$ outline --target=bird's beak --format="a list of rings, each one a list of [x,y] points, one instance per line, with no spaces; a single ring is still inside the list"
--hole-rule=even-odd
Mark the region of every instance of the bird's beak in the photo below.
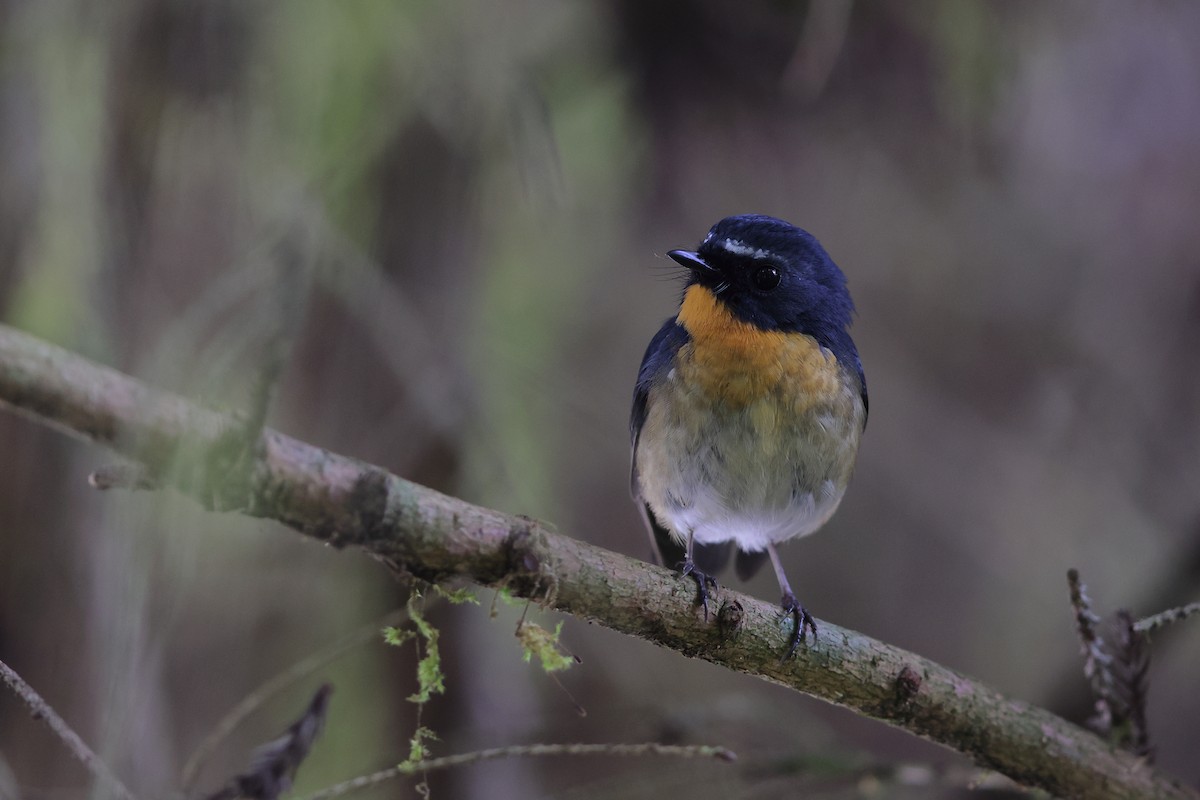
[[[667,254],[670,258],[680,265],[690,270],[697,274],[717,274],[718,270],[711,266],[705,261],[695,252],[683,250],[671,250]]]

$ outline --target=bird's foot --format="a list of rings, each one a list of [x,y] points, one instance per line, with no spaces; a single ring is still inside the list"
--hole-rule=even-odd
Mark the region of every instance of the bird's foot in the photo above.
[[[691,577],[697,582],[699,601],[703,609],[706,622],[709,614],[708,606],[709,592],[707,588],[711,586],[715,592],[719,587],[715,578],[699,570],[691,558],[687,558],[678,565],[682,577]]]
[[[789,649],[781,661],[785,662],[791,658],[801,643],[805,641],[807,630],[811,630],[814,643],[817,638],[817,627],[814,619],[811,615],[799,602],[793,593],[789,592],[783,595],[781,603],[784,613],[792,615],[794,621],[794,625]]]

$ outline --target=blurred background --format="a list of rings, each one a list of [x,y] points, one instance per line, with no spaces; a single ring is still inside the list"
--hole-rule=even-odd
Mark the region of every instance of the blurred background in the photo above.
[[[271,353],[288,356],[268,421],[283,431],[472,501],[550,521],[566,534],[643,558],[649,548],[627,491],[629,398],[643,347],[679,298],[669,248],[694,246],[719,217],[752,211],[780,216],[814,232],[847,274],[860,314],[854,330],[871,388],[871,412],[853,486],[827,529],[782,551],[795,587],[816,616],[882,638],[1081,722],[1090,712],[1064,576],[1079,567],[1100,612],[1153,613],[1200,596],[1200,5],[1186,2],[716,2],[318,2],[0,0],[0,320],[218,408],[245,409]],[[257,686],[403,605],[409,592],[358,551],[326,549],[273,524],[211,513],[169,494],[93,492],[84,479],[110,456],[6,412],[0,420],[0,657],[30,681],[138,793],[160,797],[179,787],[182,765],[223,715]],[[971,773],[956,754],[820,702],[567,618],[561,638],[583,662],[554,680],[521,660],[514,608],[429,606],[441,637],[447,692],[423,708],[435,756],[536,741],[719,743],[739,753],[738,763],[551,759],[487,763],[429,777],[436,798],[957,797]],[[326,733],[300,771],[297,796],[404,759],[416,723],[414,653],[367,638],[276,696],[219,745],[198,773],[197,790],[214,790],[298,714],[323,679],[336,684]],[[1185,622],[1153,638],[1149,724],[1162,768],[1198,782],[1200,622]],[[0,797],[83,798],[88,777],[8,692],[0,692]],[[906,787],[890,770],[899,763],[932,767],[935,786]],[[769,570],[741,589],[773,602],[778,594]],[[359,793],[364,799],[414,795],[411,780]]]

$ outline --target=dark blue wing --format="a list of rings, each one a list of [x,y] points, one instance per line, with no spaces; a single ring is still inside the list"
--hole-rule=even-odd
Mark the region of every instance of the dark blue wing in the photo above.
[[[671,365],[679,348],[688,341],[687,331],[672,318],[665,321],[648,345],[640,366],[634,390],[630,420],[631,450],[630,491],[641,512],[656,555],[660,564],[671,567],[683,557],[683,548],[673,541],[668,533],[658,522],[651,510],[642,499],[636,459],[639,435],[647,416],[647,405],[651,387]]]
[[[630,422],[632,451],[631,464],[631,494],[640,507],[650,537],[662,565],[672,567],[683,560],[685,553],[684,548],[656,519],[653,512],[641,498],[636,459],[638,439],[647,415],[647,406],[650,389],[672,366],[676,353],[690,338],[686,330],[672,319],[668,319],[652,339],[643,358],[635,387]],[[694,549],[695,562],[702,571],[711,574],[719,572],[726,562],[732,549],[730,542],[710,545],[696,545]]]
[[[630,422],[631,444],[635,455],[639,435],[646,418],[648,397],[651,386],[664,372],[669,370],[680,347],[687,343],[690,337],[686,330],[672,318],[667,320],[651,340],[644,355],[638,374],[633,397]],[[631,473],[631,490],[634,497],[638,498],[640,494],[636,482],[636,464],[633,462]]]

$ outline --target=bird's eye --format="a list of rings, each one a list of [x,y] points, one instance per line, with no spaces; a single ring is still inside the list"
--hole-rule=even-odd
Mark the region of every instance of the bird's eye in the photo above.
[[[751,277],[754,288],[760,291],[770,291],[777,287],[781,279],[781,275],[779,269],[773,265],[760,266],[755,270]]]

